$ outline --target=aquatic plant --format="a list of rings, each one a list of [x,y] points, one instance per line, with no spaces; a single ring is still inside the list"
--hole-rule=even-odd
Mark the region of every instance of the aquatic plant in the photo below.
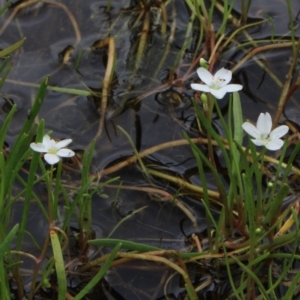
[[[97,78],[101,78],[101,93],[92,92],[87,86],[83,90],[48,85],[48,77],[40,84],[19,82],[17,83],[37,88],[36,97],[14,144],[8,145],[4,142],[18,107],[7,99],[9,110],[0,129],[0,299],[9,300],[13,291],[19,299],[41,297],[82,300],[88,293],[90,297],[96,296],[103,282],[118,272],[118,267],[136,260],[147,262],[147,272],[155,263],[163,272],[157,291],[163,286],[164,299],[169,297],[168,289],[176,275],[180,280],[180,295],[177,298],[197,300],[206,292],[222,290],[221,283],[227,281],[226,295],[220,295],[229,299],[279,299],[278,293],[285,288],[287,300],[299,293],[299,274],[293,270],[300,259],[298,247],[300,241],[298,192],[295,190],[300,176],[296,158],[300,148],[297,132],[290,122],[276,128],[279,119],[282,120],[282,112],[285,104],[299,85],[299,79],[291,84],[298,60],[300,45],[293,36],[291,40],[277,39],[253,40],[247,30],[266,22],[264,19],[246,24],[251,1],[242,1],[241,23],[231,14],[235,1],[185,0],[191,13],[184,41],[179,52],[177,43],[174,63],[167,60],[177,29],[175,5],[172,9],[171,19],[167,9],[172,1],[135,1],[130,4],[135,7],[121,12],[128,16],[131,9],[133,19],[119,27],[118,21],[114,19],[116,7],[109,16],[109,35],[91,46],[96,61],[100,55],[98,51],[108,56],[103,59],[105,72],[97,72]],[[123,133],[132,148],[133,155],[121,157],[118,161],[100,169],[97,164],[93,164],[94,147],[99,142],[100,153],[107,146],[102,137],[110,131],[107,128],[108,113],[112,98],[123,99],[117,104],[119,111],[126,110],[127,106],[140,112],[135,105],[150,95],[166,93],[170,103],[164,103],[170,115],[155,108],[154,124],[159,117],[169,118],[184,128],[183,137],[141,150],[127,131],[112,122],[115,134]],[[98,130],[92,130],[94,136],[84,151],[64,149],[73,141],[70,139],[57,142],[46,133],[44,120],[37,118],[48,90],[72,95],[91,96],[101,99],[95,110],[99,113]],[[164,237],[157,238],[159,247],[146,244],[154,240],[139,240],[137,236],[115,238],[114,233],[133,217],[139,217],[149,204],[128,210],[123,214],[119,211],[119,191],[134,190],[146,194],[153,204],[155,200],[160,214],[171,207],[169,214],[173,215],[173,207],[180,212],[192,224],[190,236],[182,238],[185,248],[178,248],[176,242],[171,247],[164,247]],[[273,122],[270,113],[261,113],[255,126],[248,122],[242,109],[242,101],[238,92],[242,90],[243,84],[230,84],[232,74],[252,58],[283,89]],[[268,49],[293,46],[294,54],[286,82],[282,85],[261,58],[254,55]],[[178,147],[186,146],[198,183],[189,179],[187,175],[152,160],[152,155],[162,150],[170,150],[170,157]],[[103,191],[104,187],[117,190],[108,205],[117,211],[117,221],[104,233],[93,229],[93,201],[109,197]],[[151,80],[144,80],[139,71],[147,60],[148,50],[158,44],[163,46],[160,53],[154,53],[160,60]],[[42,239],[39,239],[27,228],[31,208],[34,204],[42,216],[44,224]],[[136,43],[136,52],[132,59],[118,54],[123,29],[134,28],[129,43]],[[5,83],[10,67],[6,56],[23,45],[25,38],[0,52],[0,58],[6,58],[0,68],[1,76],[0,87]],[[136,163],[136,170],[144,181],[124,183],[114,172]],[[80,28],[68,7],[56,1],[42,1],[67,12],[76,36],[76,46],[81,44]],[[38,0],[16,3],[1,29],[2,34],[19,11],[39,2]],[[125,68],[128,85],[125,90],[114,94],[115,86],[125,85],[127,80],[122,80],[117,65],[132,64],[130,76]],[[235,65],[225,54],[237,48],[246,54]],[[19,224],[11,224],[15,203],[22,203]],[[189,105],[188,126],[181,120],[185,118],[185,110],[180,111],[180,118],[176,114],[177,105],[180,107],[186,101]],[[89,50],[85,46],[77,57],[76,70],[79,71],[82,58]],[[215,29],[214,11],[221,12],[222,18],[219,28]],[[28,235],[36,253],[28,253],[26,245]],[[222,99],[229,92],[228,106],[219,108],[223,103],[215,100]],[[158,76],[166,65],[170,68],[165,79]],[[22,268],[22,261],[30,258],[32,268]],[[196,210],[200,207],[204,211],[200,226]],[[222,64],[231,70],[222,68],[212,75],[215,65]],[[196,70],[203,83],[192,83],[198,80],[194,74],[200,60],[200,67]],[[250,144],[245,140],[243,129],[252,137]],[[151,223],[141,228],[154,227],[154,216],[151,215]],[[153,28],[160,27],[154,38],[151,36]],[[273,157],[266,150],[279,150]],[[285,142],[281,139],[290,129]],[[142,297],[147,298],[147,291],[143,290]],[[36,191],[42,189],[44,194],[40,195]],[[41,152],[49,166],[43,162]],[[133,281],[130,288],[136,291]],[[270,43],[259,47],[256,46],[261,43]],[[194,93],[190,88],[204,93]],[[192,204],[185,202],[189,196]],[[208,63],[203,62],[204,57],[208,58]],[[157,65],[151,61],[147,66]],[[164,132],[171,129],[163,126]],[[149,298],[154,298],[152,289]],[[266,146],[258,150],[255,146]],[[141,232],[146,239],[147,232]],[[85,85],[84,76],[80,78]],[[109,12],[110,0],[106,11]],[[114,140],[109,137],[109,144]]]

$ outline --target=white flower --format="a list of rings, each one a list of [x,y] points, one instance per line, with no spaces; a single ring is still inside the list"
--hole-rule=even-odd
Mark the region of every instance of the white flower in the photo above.
[[[31,143],[30,145],[31,149],[37,152],[45,153],[44,158],[48,163],[52,165],[58,163],[60,159],[60,157],[71,157],[75,155],[75,153],[71,150],[66,148],[62,149],[62,148],[67,146],[68,145],[72,142],[72,139],[67,139],[57,142],[49,137],[50,136],[46,135],[43,138],[43,142],[41,143]]]
[[[209,92],[218,99],[222,99],[227,92],[232,92],[242,90],[243,86],[239,84],[228,84],[232,78],[232,72],[229,70],[223,68],[216,72],[214,76],[207,70],[201,67],[197,69],[198,77],[206,84],[191,84],[192,89],[204,92]]]
[[[254,138],[252,141],[255,145],[260,146],[265,146],[268,150],[272,150],[274,151],[279,149],[283,146],[284,142],[280,138],[287,133],[289,129],[287,125],[282,125],[278,127],[271,131],[272,127],[272,121],[271,117],[269,113],[261,113],[258,118],[257,122],[256,127],[252,124],[250,122],[246,122],[242,124],[243,129],[250,135]]]

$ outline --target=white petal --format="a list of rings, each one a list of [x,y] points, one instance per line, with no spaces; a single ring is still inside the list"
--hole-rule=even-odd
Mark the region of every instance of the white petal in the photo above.
[[[210,92],[210,90],[209,86],[201,84],[191,84],[192,89],[199,91],[206,92]]]
[[[281,149],[284,143],[283,140],[279,139],[274,139],[270,141],[265,145],[268,150],[270,150],[275,151],[280,149],[280,147]]]
[[[209,71],[204,68],[201,67],[197,69],[197,73],[199,77],[205,84],[209,85],[211,84],[213,80],[213,76]]]
[[[47,149],[51,148],[53,141],[54,140],[51,140],[49,135],[45,135],[43,138],[43,142],[42,142]]]
[[[225,90],[228,92],[233,92],[242,90],[243,86],[239,84],[229,84],[223,87],[227,89]]]
[[[269,141],[258,139],[253,139],[251,140],[255,145],[260,146],[264,146],[262,145],[266,146],[268,142]]]
[[[44,155],[44,158],[47,162],[48,163],[51,165],[58,163],[60,159],[59,156],[55,154],[50,154],[48,153]]]
[[[219,89],[210,89],[210,93],[216,97],[218,99],[222,99],[225,95],[227,91],[226,91],[225,87],[223,87]]]
[[[214,78],[219,81],[220,81],[221,78],[222,86],[228,85],[227,84],[231,81],[232,77],[232,73],[231,71],[224,68],[223,68],[219,70],[215,73]]]
[[[71,157],[75,155],[75,154],[72,150],[68,149],[61,149],[57,151],[57,155],[61,157]]]
[[[64,139],[66,140],[62,140],[58,142],[57,141],[55,148],[58,149],[63,148],[70,144],[72,141],[72,139]]]
[[[261,134],[269,134],[271,132],[272,126],[272,121],[271,117],[269,113],[261,113],[258,118],[257,123],[257,128]]]
[[[242,128],[251,136],[257,139],[260,137],[260,133],[256,127],[252,124],[250,122],[246,122],[242,124]]]
[[[43,143],[31,143],[30,146],[31,149],[37,152],[42,152],[40,153],[46,152],[48,151],[47,147],[46,149]]]
[[[281,138],[283,136],[289,131],[289,127],[285,125],[282,125],[278,127],[273,130],[270,134],[270,138],[273,139]]]

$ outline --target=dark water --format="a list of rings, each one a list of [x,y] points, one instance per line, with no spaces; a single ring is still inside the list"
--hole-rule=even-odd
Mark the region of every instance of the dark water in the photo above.
[[[58,3],[42,3],[22,9],[7,25],[13,7],[0,18],[1,33],[0,48],[4,48],[26,36],[25,45],[12,55],[13,67],[2,90],[0,122],[6,118],[5,96],[14,101],[19,106],[5,142],[12,144],[27,116],[37,90],[32,84],[39,84],[45,76],[50,75],[49,85],[68,88],[101,90],[107,58],[107,50],[92,51],[90,47],[95,41],[111,36],[115,38],[116,48],[116,63],[103,134],[97,139],[91,172],[100,171],[122,158],[133,154],[133,150],[125,136],[116,127],[120,126],[129,133],[139,151],[158,144],[182,138],[182,130],[196,136],[191,128],[195,117],[190,102],[193,92],[188,85],[197,78],[195,71],[184,82],[172,87],[164,85],[173,71],[176,79],[182,77],[192,62],[194,46],[198,32],[195,25],[191,41],[186,44],[185,55],[178,60],[178,53],[185,43],[185,36],[190,16],[190,12],[183,0],[170,1],[167,7],[168,25],[166,37],[161,36],[158,9],[152,8],[149,36],[140,62],[136,58],[143,20],[142,9],[137,5],[138,1],[112,1],[112,11],[106,12],[107,1],[89,1],[65,0]],[[202,206],[196,198],[182,196],[178,198],[193,212],[197,225],[193,224],[183,212],[170,201],[157,201],[150,193],[122,189],[116,200],[116,188],[106,188],[107,200],[96,196],[93,200],[93,227],[97,238],[108,237],[116,224],[123,218],[137,209],[147,206],[144,210],[133,216],[114,232],[111,237],[130,240],[168,249],[192,249],[188,236],[205,231],[205,214]],[[104,299],[183,299],[184,288],[178,275],[174,276],[169,269],[150,263],[135,262],[110,271],[98,288]],[[39,116],[46,121],[46,130],[52,130],[55,139],[73,138],[72,150],[84,150],[97,134],[100,117],[97,97],[80,96],[49,91]],[[234,82],[243,84],[244,88],[241,94],[244,118],[256,120],[259,113],[267,111],[274,114],[282,88],[251,58],[234,73]],[[253,39],[258,40],[290,36],[289,21],[286,1],[258,1],[252,1],[248,21],[253,22],[269,17],[271,21],[252,27],[248,31]],[[195,183],[199,182],[195,161],[189,147],[185,146],[161,151],[148,157],[150,162]],[[292,54],[290,47],[261,52],[256,57],[278,77],[279,82],[283,83],[289,68]],[[150,186],[137,166],[132,166],[103,179],[119,175],[124,185],[137,186]],[[42,242],[47,230],[47,222],[42,219],[37,207],[33,204],[28,228],[38,241]],[[221,67],[232,68],[245,56],[245,52],[237,48],[230,48],[225,51],[215,66],[216,70]],[[285,116],[298,125],[300,112],[299,99],[300,93],[296,92],[286,106]],[[203,297],[213,300],[217,290],[226,295],[227,285],[220,280],[210,285]],[[296,36],[300,35],[300,1],[294,0],[292,4]],[[199,267],[191,267],[192,278],[196,285],[206,279],[207,274]],[[64,66],[58,55],[68,46],[74,46],[74,51],[69,62]],[[152,179],[156,186],[175,194],[176,188],[158,180]],[[16,203],[12,222],[17,222],[22,210],[22,203]],[[23,250],[38,254],[28,239]],[[221,21],[221,14],[216,11],[213,24],[217,28]],[[226,110],[229,99],[227,95],[219,104]],[[236,40],[242,43],[248,41],[244,35],[237,35]],[[168,46],[168,39],[173,27],[175,31],[173,40]],[[75,279],[69,283],[75,290],[78,283]],[[238,17],[240,9],[239,0],[235,12]],[[76,61],[81,54],[79,66],[76,70]],[[30,269],[30,261],[23,267]],[[210,188],[215,189],[212,181]],[[245,50],[252,49],[251,45]]]

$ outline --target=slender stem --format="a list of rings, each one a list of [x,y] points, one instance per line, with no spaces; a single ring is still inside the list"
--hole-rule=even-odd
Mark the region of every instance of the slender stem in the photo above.
[[[142,158],[156,152],[166,149],[179,146],[189,145],[189,141],[184,139],[164,143],[149,148],[143,151],[139,152],[139,157]],[[103,170],[101,175],[107,175],[115,172],[119,170],[136,162],[138,157],[134,155],[123,161]],[[207,144],[209,139],[204,138],[192,138],[191,141],[196,144]],[[278,165],[279,161],[269,156],[264,156],[264,161]],[[300,170],[293,166],[291,169],[292,172],[300,176]],[[99,173],[94,173],[89,176],[98,179],[99,177]],[[227,141],[223,138],[224,148],[229,149]],[[248,161],[252,161],[251,150],[247,157]],[[214,140],[210,141],[214,146],[218,146],[218,143]],[[287,166],[284,162],[280,165],[284,168],[287,168]],[[240,148],[244,151],[246,150],[245,146]],[[259,155],[259,152],[256,153]]]
[[[290,90],[291,92],[290,86],[293,78],[293,74],[295,69],[298,62],[298,54],[300,50],[300,39],[299,39],[297,44],[296,55],[293,56],[293,60],[288,72],[286,79],[279,101],[277,108],[276,114],[273,121],[273,127],[274,129],[277,125],[281,116],[286,103],[288,100],[290,96]],[[297,84],[296,82],[296,86],[297,88]],[[294,88],[296,87],[291,87]]]
[[[97,133],[95,139],[99,138],[101,135],[104,127],[106,112],[108,101],[109,89],[111,82],[114,68],[115,56],[115,41],[113,37],[108,37],[102,41],[102,45],[98,47],[103,47],[108,46],[108,60],[104,77],[102,91],[102,97],[100,106],[98,110],[100,112],[101,116],[99,125]]]

